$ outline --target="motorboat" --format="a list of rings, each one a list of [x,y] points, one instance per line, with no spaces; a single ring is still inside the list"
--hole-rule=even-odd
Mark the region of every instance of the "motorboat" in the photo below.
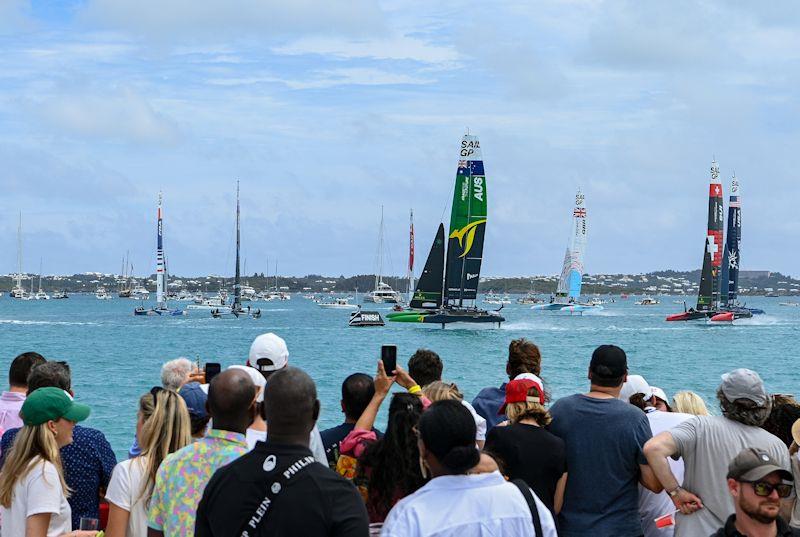
[[[60,290],[62,291],[57,291],[53,294],[52,299],[65,299],[69,298],[68,294],[67,294],[66,290]]]
[[[130,297],[134,299],[143,300],[149,300],[150,293],[146,288],[140,285],[138,285],[132,289]]]
[[[96,299],[101,300],[108,300],[112,299],[112,297],[107,291],[104,287],[100,287],[96,290],[95,295]]]
[[[649,296],[645,296],[640,300],[635,302],[635,305],[648,306],[656,305],[660,304],[660,301],[656,298],[654,298]]]
[[[34,298],[37,300],[48,300],[51,298],[46,292],[41,289],[39,289],[35,295]]]
[[[356,309],[360,306],[350,303],[348,296],[343,298],[336,298],[330,301],[322,301],[317,303],[318,307],[329,309]]]
[[[388,303],[392,304],[402,302],[402,294],[395,290],[389,285],[381,280],[377,282],[376,289],[364,295],[363,302],[384,303]]]

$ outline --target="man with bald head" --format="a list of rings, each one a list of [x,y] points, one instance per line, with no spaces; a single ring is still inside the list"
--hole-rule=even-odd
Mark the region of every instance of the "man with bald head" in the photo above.
[[[320,405],[313,380],[302,369],[286,367],[271,375],[264,392],[263,413],[269,432],[266,442],[258,442],[254,450],[215,472],[205,489],[197,513],[195,536],[202,537],[237,535],[258,536],[289,535],[305,535],[343,537],[367,537],[369,533],[367,512],[363,501],[354,486],[324,465],[315,461],[309,448],[309,435],[319,415]]]
[[[255,414],[256,387],[247,373],[237,369],[229,369],[214,377],[210,384],[206,406],[212,421],[212,429],[202,438],[166,457],[158,469],[148,513],[148,537],[174,537],[192,535],[194,531],[197,505],[209,480],[217,469],[248,452],[245,433]]]

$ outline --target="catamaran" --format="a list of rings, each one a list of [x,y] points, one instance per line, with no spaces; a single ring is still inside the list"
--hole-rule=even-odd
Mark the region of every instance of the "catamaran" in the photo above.
[[[237,180],[236,203],[236,248],[234,288],[234,298],[230,307],[222,307],[211,310],[212,317],[217,318],[229,314],[236,317],[245,316],[249,316],[255,318],[261,318],[261,310],[248,305],[247,308],[243,308],[241,302],[241,292],[242,288],[240,274],[240,211],[239,188],[239,183]]]
[[[500,313],[477,308],[476,302],[483,252],[487,214],[487,199],[486,180],[478,136],[466,134],[461,141],[447,247],[445,252],[444,224],[440,224],[411,301],[409,310],[387,313],[388,320],[399,322],[414,322],[440,324],[444,328],[448,323],[460,322],[501,324],[505,320]]]
[[[142,306],[135,308],[134,315],[153,316],[179,316],[187,314],[183,309],[169,309],[167,302],[167,297],[165,293],[167,288],[167,268],[163,245],[162,193],[159,193],[157,211],[157,245],[156,256],[157,260],[156,271],[156,306],[149,309]]]
[[[43,290],[42,285],[42,262],[40,258],[40,266],[39,279],[38,290],[34,298],[37,300],[49,300],[50,296]]]
[[[586,311],[603,309],[602,306],[589,303],[580,303],[581,290],[584,267],[584,256],[587,239],[587,213],[584,196],[579,188],[575,198],[575,206],[573,210],[572,226],[569,244],[566,251],[561,274],[558,283],[556,293],[547,304],[534,304],[530,309],[542,311],[561,311],[575,313],[582,313]]]
[[[741,217],[738,190],[738,181],[734,180],[731,194],[728,227],[728,245],[723,245],[723,223],[724,211],[722,185],[719,179],[719,167],[714,159],[711,166],[711,176],[709,186],[709,197],[707,231],[705,242],[703,263],[696,307],[677,314],[668,315],[666,321],[710,320],[716,322],[725,322],[740,318],[752,317],[753,312],[746,308],[731,305],[731,291],[734,305],[738,291],[739,248],[741,233]],[[731,258],[736,266],[731,277]],[[727,275],[724,274],[723,259],[727,264]],[[722,301],[723,288],[725,297]]]
[[[388,284],[384,282],[382,277],[383,265],[383,251],[384,223],[383,206],[381,206],[381,216],[379,230],[379,242],[377,258],[377,273],[375,277],[375,286],[373,291],[365,294],[363,298],[363,302],[384,303],[397,303],[402,301],[402,296]]]

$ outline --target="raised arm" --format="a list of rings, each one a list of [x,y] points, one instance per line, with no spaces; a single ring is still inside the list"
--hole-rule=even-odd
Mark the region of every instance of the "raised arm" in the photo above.
[[[367,406],[355,424],[355,428],[369,431],[372,429],[380,407],[383,401],[389,393],[391,386],[395,380],[394,376],[389,377],[386,373],[382,361],[378,361],[377,374],[374,381],[375,393]]]

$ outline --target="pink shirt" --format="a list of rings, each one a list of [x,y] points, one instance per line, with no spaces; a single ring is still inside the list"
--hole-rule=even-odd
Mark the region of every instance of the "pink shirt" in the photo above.
[[[5,431],[14,428],[19,428],[23,426],[23,420],[18,416],[26,397],[23,393],[5,391],[0,396],[0,434]]]

